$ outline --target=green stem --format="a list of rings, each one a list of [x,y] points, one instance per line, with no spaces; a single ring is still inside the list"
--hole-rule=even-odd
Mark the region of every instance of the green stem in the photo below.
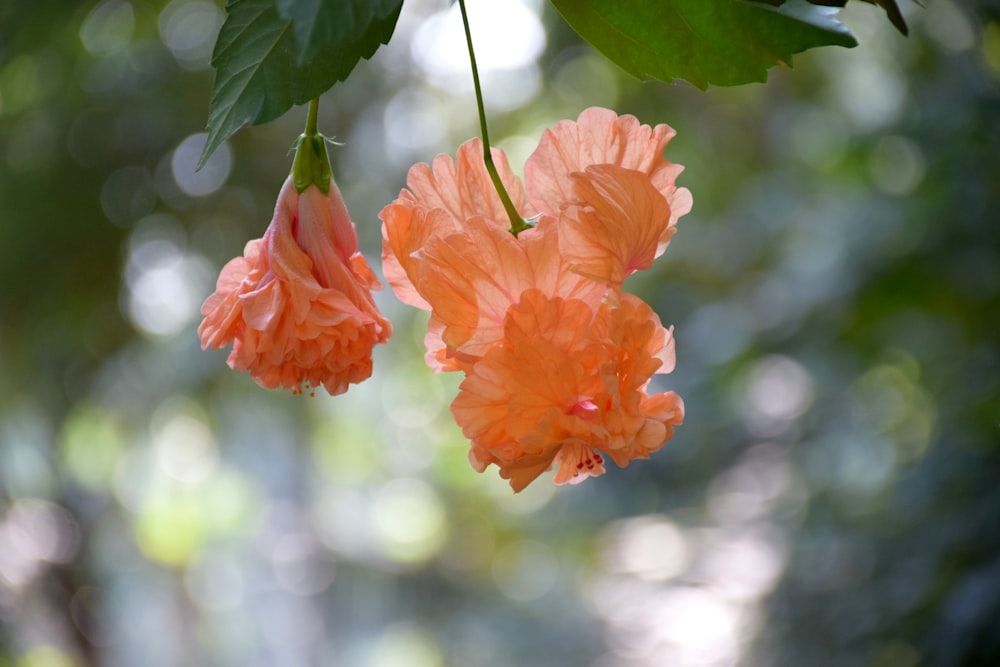
[[[297,190],[300,194],[311,185],[315,185],[326,195],[329,191],[329,184],[332,177],[332,172],[325,144],[326,139],[318,131],[317,125],[318,109],[318,98],[310,101],[305,131],[298,139],[296,146],[296,152],[292,168],[292,174]]]
[[[465,30],[470,58],[484,149],[484,162],[494,186],[499,196],[511,223],[510,232],[516,237],[520,232],[530,228],[529,224],[520,216],[501,180],[493,160],[488,134],[484,105],[469,23],[464,0],[458,0]]]
[[[305,133],[308,136],[313,136],[318,134],[317,124],[318,114],[318,98],[315,98],[310,101],[308,111]]]

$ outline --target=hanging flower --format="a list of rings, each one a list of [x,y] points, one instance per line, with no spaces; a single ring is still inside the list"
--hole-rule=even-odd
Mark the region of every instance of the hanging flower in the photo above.
[[[215,291],[201,306],[204,319],[197,331],[204,349],[234,345],[227,362],[235,370],[246,370],[264,388],[284,387],[298,394],[304,389],[322,386],[333,396],[345,392],[349,385],[371,377],[373,345],[386,342],[393,331],[390,322],[380,315],[370,292],[382,288],[358,247],[357,235],[338,187],[330,175],[322,136],[301,140],[293,170],[280,191],[272,221],[262,239],[251,240],[241,256],[224,265]]]
[[[683,417],[683,404],[673,392],[648,397],[645,389],[653,373],[669,372],[673,366],[672,338],[645,303],[621,291],[625,277],[647,267],[665,250],[679,218],[691,208],[691,194],[673,183],[682,169],[661,156],[674,131],[662,124],[652,128],[603,108],[586,109],[576,121],[562,121],[546,133],[525,166],[526,188],[513,173],[502,151],[492,151],[498,173],[516,209],[535,225],[515,236],[508,231],[510,222],[484,166],[482,144],[477,138],[460,146],[455,160],[441,155],[431,164],[415,164],[399,197],[383,210],[383,271],[400,300],[431,312],[426,344],[428,364],[437,371],[462,371],[467,375],[451,411],[472,442],[471,461],[479,471],[494,462],[517,491],[556,462],[556,483],[576,481],[605,471],[599,449],[621,466],[662,446]]]

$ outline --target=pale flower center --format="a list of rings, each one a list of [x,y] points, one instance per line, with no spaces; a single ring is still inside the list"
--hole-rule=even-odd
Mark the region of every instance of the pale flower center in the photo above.
[[[588,419],[596,415],[599,409],[596,403],[589,397],[579,397],[569,410],[568,414],[584,419]]]

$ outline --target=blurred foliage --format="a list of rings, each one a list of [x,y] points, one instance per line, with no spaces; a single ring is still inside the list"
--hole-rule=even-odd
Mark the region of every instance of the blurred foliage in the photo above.
[[[379,303],[397,326],[396,338],[376,355],[374,378],[336,399],[267,392],[224,366],[225,353],[201,353],[193,328],[219,267],[266,227],[305,109],[235,135],[196,176],[211,83],[208,59],[223,10],[204,0],[106,0],[75,5],[36,0],[0,7],[0,556],[0,665],[314,665],[500,666],[783,665],[960,666],[1000,664],[1000,202],[1000,3],[937,1],[901,7],[912,34],[902,39],[874,6],[851,2],[841,16],[862,46],[809,52],[764,84],[702,92],[686,85],[641,84],[590,51],[543,3],[510,2],[487,24],[490,2],[469,2],[494,138],[519,166],[545,127],[597,103],[679,131],[668,149],[696,203],[664,257],[629,284],[677,329],[678,369],[662,382],[685,397],[688,421],[654,458],[576,486],[554,488],[543,479],[516,497],[494,473],[474,474],[448,410],[456,379],[434,375],[422,364],[423,321],[383,291]],[[470,81],[461,56],[447,59],[448,2],[407,0],[395,39],[322,101],[320,129],[346,144],[331,151],[335,172],[370,257],[379,254],[378,210],[398,193],[410,164],[449,151],[477,131]]]

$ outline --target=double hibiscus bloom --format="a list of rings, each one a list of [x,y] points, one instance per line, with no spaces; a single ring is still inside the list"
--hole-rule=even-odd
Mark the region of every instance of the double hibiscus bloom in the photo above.
[[[411,168],[404,191],[383,210],[383,274],[401,301],[430,312],[426,361],[437,372],[458,371],[465,374],[451,412],[471,443],[470,461],[479,472],[494,463],[517,492],[556,463],[555,483],[573,483],[604,472],[605,455],[621,466],[660,449],[683,419],[683,402],[674,392],[647,394],[651,376],[673,370],[674,340],[650,306],[621,287],[631,273],[647,268],[666,249],[679,217],[691,209],[691,193],[674,185],[681,168],[661,155],[674,132],[666,125],[648,126],[605,109],[589,108],[575,121],[562,121],[546,132],[525,166],[525,185],[513,174],[502,151],[493,150],[494,162],[517,210],[535,225],[515,236],[483,161],[482,143],[476,138],[461,145],[455,159],[445,155]],[[357,250],[357,240],[349,218],[304,213],[307,191],[299,195],[298,214],[283,189],[272,224],[262,241],[251,241],[244,256],[224,267],[217,290],[202,307],[206,318],[199,330],[204,346],[220,347],[233,340],[231,367],[248,370],[262,386],[299,388],[305,383],[338,393],[371,373],[371,347],[386,340],[391,329],[372,304],[369,290],[378,284]],[[334,185],[329,198],[333,209],[344,208]],[[313,230],[314,217],[333,220]]]

